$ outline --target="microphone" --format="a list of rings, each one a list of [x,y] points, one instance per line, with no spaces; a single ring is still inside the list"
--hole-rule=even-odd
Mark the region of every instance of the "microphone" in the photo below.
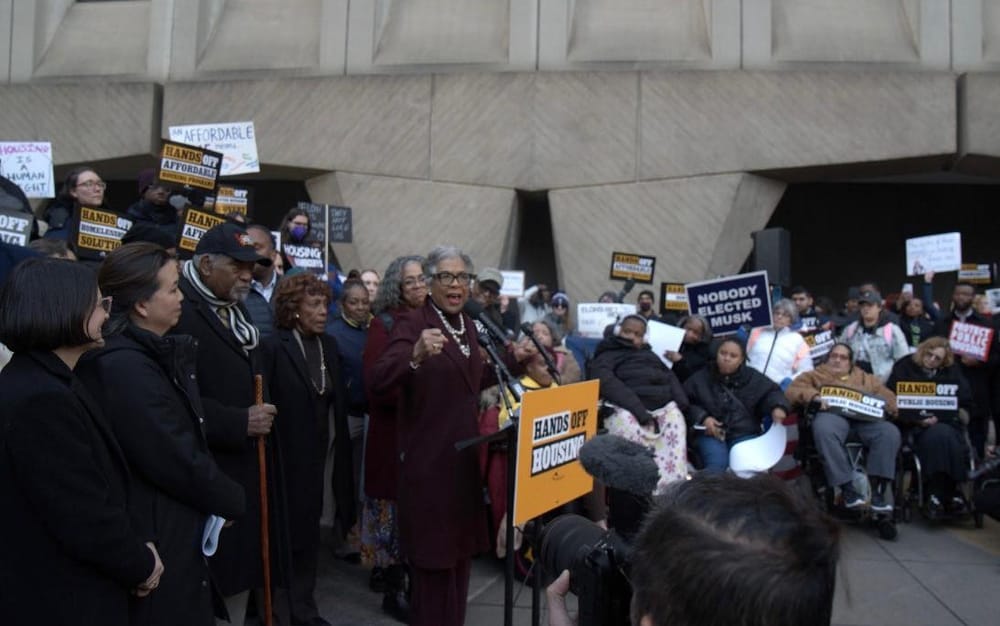
[[[499,371],[501,380],[498,382],[505,383],[508,388],[511,392],[516,402],[520,402],[524,392],[523,386],[512,375],[499,355],[495,345],[491,339],[489,333],[488,332],[477,332],[477,342],[484,348]]]
[[[521,331],[530,339],[538,351],[543,356],[546,366],[549,373],[557,382],[562,383],[557,369],[548,352],[540,343],[536,337],[532,328],[532,324],[525,322],[520,327]]]
[[[579,452],[579,460],[588,473],[610,487],[643,497],[650,497],[656,488],[660,478],[653,451],[641,445],[618,436],[606,434],[593,437],[582,446]]]
[[[470,299],[465,304],[463,308],[464,312],[477,321],[477,327],[480,326],[484,327],[494,339],[502,345],[506,346],[509,341],[506,332],[495,324],[486,313],[483,307],[477,302]]]

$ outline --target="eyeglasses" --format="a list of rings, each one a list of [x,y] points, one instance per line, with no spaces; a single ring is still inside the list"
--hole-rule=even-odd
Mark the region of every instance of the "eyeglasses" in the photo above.
[[[444,285],[450,285],[459,284],[463,286],[468,286],[475,277],[475,274],[463,273],[454,274],[450,272],[439,272],[433,275],[433,278]]]
[[[426,285],[426,279],[423,275],[419,275],[421,276],[406,278],[402,283],[405,288],[411,288]]]
[[[91,180],[77,183],[76,187],[83,187],[89,189],[94,189],[94,188],[102,190],[106,189],[107,185],[104,181],[98,181]]]
[[[98,302],[99,307],[107,314],[111,314],[113,300],[113,296],[106,296],[101,298]]]

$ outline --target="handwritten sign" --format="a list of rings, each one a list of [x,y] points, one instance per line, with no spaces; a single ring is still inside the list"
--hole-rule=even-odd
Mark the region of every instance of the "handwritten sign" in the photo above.
[[[228,215],[232,213],[239,213],[245,216],[249,216],[251,192],[249,189],[221,183],[218,187],[212,208],[217,214],[224,215]]]
[[[27,246],[31,234],[32,216],[18,211],[0,210],[0,241],[8,244],[20,246]]]
[[[641,255],[629,253],[613,252],[609,275],[612,280],[626,280],[630,278],[639,283],[652,284],[655,266],[655,257]]]
[[[987,361],[994,336],[994,329],[979,325],[954,321],[952,324],[949,336],[949,342],[953,351],[958,354],[967,356],[983,362]]]
[[[1000,312],[1000,288],[986,290],[985,293],[987,299],[991,307],[991,312],[994,313]]]
[[[69,235],[69,240],[74,243],[75,251],[78,257],[85,259],[102,259],[110,252],[120,247],[122,237],[132,226],[133,222],[126,217],[112,211],[85,207],[81,207],[79,217]]]
[[[836,413],[844,417],[871,421],[883,419],[886,401],[876,396],[865,394],[857,390],[836,386],[823,386],[820,390],[820,398]]]
[[[224,217],[188,206],[183,215],[182,224],[177,247],[178,256],[182,258],[190,258],[194,253],[198,243],[204,234],[213,227],[226,221]]]
[[[331,243],[351,243],[353,238],[352,209],[347,207],[332,205],[327,205],[328,241]]]
[[[255,137],[254,125],[252,121],[241,122],[169,126],[169,136],[171,140],[180,143],[209,149],[222,154],[221,176],[229,176],[248,173],[255,173],[260,171],[258,152]]]
[[[296,207],[302,210],[309,216],[310,228],[309,237],[316,241],[325,242],[327,236],[326,227],[326,205],[306,202],[299,202]]]
[[[962,264],[961,243],[961,234],[956,232],[906,239],[906,275],[921,275],[929,271],[942,272],[959,270]]]
[[[216,186],[222,160],[222,155],[216,152],[197,147],[164,141],[161,151],[160,161],[157,177],[160,182],[185,186],[208,191],[213,191]]]
[[[0,175],[17,184],[28,198],[54,198],[55,191],[51,142],[0,142]]]
[[[636,308],[634,304],[620,303],[577,303],[577,330],[582,337],[602,339],[604,330],[609,324],[614,324],[626,315],[635,314]]]
[[[689,308],[692,313],[705,317],[715,334],[722,335],[735,332],[744,325],[753,328],[771,325],[771,312],[767,274],[766,270],[734,276],[688,284],[686,288]]]
[[[523,297],[525,286],[525,272],[516,270],[501,270],[501,274],[503,278],[503,285],[500,291],[500,295],[515,298],[519,298]]]

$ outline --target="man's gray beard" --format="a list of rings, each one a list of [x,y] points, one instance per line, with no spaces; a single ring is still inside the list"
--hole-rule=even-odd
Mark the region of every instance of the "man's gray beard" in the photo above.
[[[245,302],[248,296],[249,292],[249,288],[244,289],[239,287],[235,287],[230,291],[228,300],[231,302]]]

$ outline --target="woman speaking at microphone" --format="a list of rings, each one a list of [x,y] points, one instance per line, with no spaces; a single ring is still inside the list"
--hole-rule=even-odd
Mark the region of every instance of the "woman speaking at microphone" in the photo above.
[[[204,415],[195,374],[195,341],[188,335],[165,335],[179,320],[183,296],[178,287],[178,262],[159,245],[139,242],[123,246],[107,255],[97,277],[103,293],[113,299],[110,317],[105,325],[106,344],[103,350],[87,354],[80,362],[79,375],[104,409],[133,474],[128,510],[135,523],[154,540],[167,567],[156,594],[131,601],[129,623],[147,625],[185,624],[211,626],[214,622],[213,600],[208,568],[201,546],[203,530],[210,513],[231,521],[244,513],[244,488],[220,471],[208,449],[201,425]]]
[[[496,381],[478,346],[474,321],[463,312],[474,276],[471,258],[453,246],[440,246],[429,252],[424,267],[430,295],[424,306],[401,316],[395,324],[388,347],[374,365],[369,387],[376,394],[388,394],[399,390],[399,521],[402,551],[412,566],[412,603],[409,624],[416,626],[456,626],[464,623],[472,555],[489,549],[478,454],[474,446],[458,451],[454,444],[478,436],[478,391]],[[521,344],[503,356],[511,367],[535,354],[534,348]]]

